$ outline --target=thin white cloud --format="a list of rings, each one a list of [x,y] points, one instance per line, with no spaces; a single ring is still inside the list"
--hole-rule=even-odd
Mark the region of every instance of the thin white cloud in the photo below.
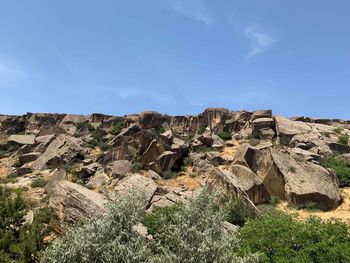
[[[24,77],[25,75],[22,70],[19,69],[15,64],[16,63],[12,63],[1,61],[0,62],[0,80],[13,80]]]
[[[134,97],[142,97],[150,99],[157,103],[162,104],[171,104],[175,103],[173,99],[159,92],[156,92],[147,90],[135,89],[117,89],[109,88],[110,92],[111,92],[116,95],[122,99],[130,99]]]
[[[201,0],[175,0],[172,5],[172,9],[177,13],[181,15],[189,18],[196,21],[203,23],[207,26],[210,26],[214,24],[214,20],[209,12]]]
[[[250,58],[256,55],[263,53],[274,45],[276,41],[276,39],[270,35],[267,34],[262,32],[255,26],[250,26],[252,27],[248,27],[245,31],[245,36],[250,40],[251,44],[251,51],[247,56],[247,58]]]

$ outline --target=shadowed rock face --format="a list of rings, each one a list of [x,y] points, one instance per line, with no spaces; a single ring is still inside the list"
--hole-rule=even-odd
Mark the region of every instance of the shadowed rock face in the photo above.
[[[339,142],[340,136],[350,136],[350,121],[313,119],[305,117],[287,118],[273,115],[271,110],[243,111],[232,111],[222,108],[209,108],[199,115],[170,116],[151,111],[123,116],[113,116],[101,114],[84,115],[62,114],[28,113],[22,116],[12,116],[0,115],[0,153],[6,158],[0,159],[0,169],[3,165],[9,173],[19,176],[22,186],[46,169],[64,168],[52,176],[46,188],[50,198],[50,203],[61,222],[72,222],[80,218],[87,218],[105,213],[104,204],[108,198],[113,198],[117,192],[135,190],[144,192],[150,208],[171,205],[178,201],[188,200],[198,188],[208,186],[231,195],[241,196],[250,205],[264,203],[274,196],[287,200],[292,206],[313,202],[321,209],[328,210],[337,206],[341,200],[336,174],[320,166],[319,161],[322,157],[331,156],[336,152],[342,154],[338,158],[344,161],[349,160],[350,146]]]

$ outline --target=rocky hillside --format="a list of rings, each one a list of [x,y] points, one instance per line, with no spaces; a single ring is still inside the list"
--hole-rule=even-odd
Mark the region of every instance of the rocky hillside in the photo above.
[[[13,188],[25,188],[27,198],[44,203],[47,199],[61,223],[69,223],[81,218],[88,218],[105,213],[107,201],[115,199],[117,194],[131,189],[142,191],[148,203],[147,209],[169,206],[177,202],[185,202],[201,188],[205,187],[243,198],[248,205],[253,206],[267,202],[271,199],[285,200],[292,206],[312,205],[323,210],[335,209],[342,201],[339,189],[339,183],[345,187],[350,179],[350,173],[337,174],[332,164],[350,163],[350,121],[327,119],[316,119],[304,117],[288,118],[272,115],[271,110],[248,111],[232,111],[221,108],[210,108],[196,116],[170,116],[148,111],[138,114],[122,116],[112,116],[100,114],[93,114],[88,116],[64,114],[28,114],[21,116],[0,115],[0,184]]]

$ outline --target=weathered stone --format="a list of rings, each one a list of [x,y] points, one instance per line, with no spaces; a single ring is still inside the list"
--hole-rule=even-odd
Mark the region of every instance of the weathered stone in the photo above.
[[[272,110],[257,110],[253,112],[251,117],[251,121],[253,121],[257,119],[264,118],[271,118],[272,116]]]
[[[93,177],[91,177],[89,181],[86,185],[87,188],[91,189],[95,189],[102,186],[103,185],[107,184],[110,180],[110,179],[104,172],[102,168],[101,170],[97,171]]]
[[[299,161],[303,162],[310,161],[317,161],[320,157],[320,155],[314,153],[306,150],[304,150],[300,148],[292,148],[290,151],[290,156],[296,160]]]
[[[335,152],[342,154],[346,153],[350,153],[350,145],[346,145],[338,143],[330,143],[329,146],[332,151]]]
[[[93,175],[96,171],[101,169],[103,167],[99,164],[97,163],[93,163],[82,167],[81,172],[80,172],[82,177],[85,178],[87,178]]]
[[[104,215],[106,212],[105,204],[106,206],[107,201],[102,195],[88,189],[78,184],[73,183],[68,181],[58,181],[56,185],[49,191],[50,196],[49,205],[53,210],[56,216],[60,222],[73,223],[79,220],[84,219],[88,219]]]
[[[224,140],[219,137],[220,136],[213,134],[215,135],[212,135],[213,142],[212,143],[211,147],[217,149],[223,148],[224,144]]]
[[[298,162],[292,158],[286,153],[278,151],[272,148],[268,148],[257,153],[257,159],[256,163],[257,175],[260,177],[271,196],[276,196],[283,199],[286,198],[288,202],[294,205],[304,204],[310,202],[314,202],[320,209],[327,210],[335,208],[341,200],[338,188],[338,181],[335,175],[334,175],[324,168],[311,162]]]
[[[269,128],[265,129],[260,129],[259,132],[260,138],[263,140],[272,140],[275,136],[275,131],[273,129]]]
[[[161,178],[159,174],[152,170],[148,170],[146,174],[147,177],[152,179],[153,180],[160,180]]]
[[[12,135],[8,137],[8,143],[13,143],[21,145],[32,145],[36,142],[34,140],[35,136],[33,135]]]
[[[312,128],[306,123],[298,121],[293,121],[283,117],[279,116],[275,116],[274,118],[276,122],[277,135],[280,136],[284,136],[290,138],[297,134],[299,134],[308,133],[312,131]]]
[[[132,172],[133,167],[132,166],[132,162],[127,160],[117,160],[107,165],[106,170],[107,174],[111,176],[109,177],[117,178],[122,177],[131,172]]]
[[[46,150],[37,160],[33,162],[32,167],[37,170],[42,169],[50,165],[66,164],[70,163],[81,153],[82,149],[80,140],[74,137],[68,135],[60,134],[54,141],[50,143]]]
[[[163,172],[168,171],[170,171],[173,167],[177,159],[177,154],[173,152],[169,151],[165,151],[159,156],[155,162],[155,165],[152,167],[154,171],[160,174]]]
[[[260,133],[260,130],[263,129],[273,129],[275,128],[275,124],[274,119],[270,118],[259,118],[252,121],[252,132],[255,133]]]
[[[130,175],[120,180],[117,184],[114,189],[119,194],[133,191],[140,192],[145,200],[145,201],[149,202],[153,196],[157,189],[157,184],[151,179],[139,174],[135,173],[135,174]]]
[[[155,161],[165,150],[163,145],[157,140],[153,140],[150,144],[149,146],[142,155],[141,158],[141,164],[144,166],[148,165],[150,163]]]
[[[33,152],[29,153],[18,156],[19,161],[21,164],[22,165],[26,163],[35,161],[41,154],[40,152]]]

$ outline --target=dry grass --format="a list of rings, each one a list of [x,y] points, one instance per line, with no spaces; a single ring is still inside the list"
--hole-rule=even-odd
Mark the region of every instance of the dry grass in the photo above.
[[[225,160],[229,161],[233,161],[234,159],[235,154],[237,150],[240,146],[240,143],[236,141],[229,141],[229,143],[226,143],[224,147],[222,152],[221,153],[221,157]]]
[[[342,221],[348,224],[350,224],[350,188],[343,188],[342,191],[343,203],[338,207],[334,210],[324,212],[322,211],[317,211],[319,210],[314,211],[302,209],[298,210],[288,206],[286,202],[281,203],[277,204],[276,208],[280,210],[284,211],[288,213],[293,213],[297,214],[298,218],[302,220],[304,220],[309,217],[311,216],[315,216],[320,217],[320,218],[325,220],[330,219],[337,219]]]
[[[3,178],[7,176],[8,174],[8,169],[4,167],[1,167],[0,165],[0,178]]]
[[[186,175],[175,177],[177,178],[169,179],[161,179],[156,182],[161,186],[181,187],[186,187],[188,190],[193,191],[199,189],[201,186],[201,181],[199,177],[197,176],[191,176],[192,172],[190,168],[188,168],[185,174]]]

